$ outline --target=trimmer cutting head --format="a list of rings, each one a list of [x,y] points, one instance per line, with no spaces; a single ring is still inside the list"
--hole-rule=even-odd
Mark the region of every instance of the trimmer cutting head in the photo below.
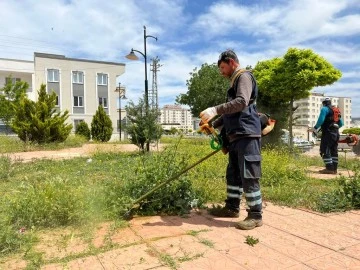
[[[126,212],[123,216],[123,219],[128,221],[132,219],[133,217],[133,208],[132,208]]]

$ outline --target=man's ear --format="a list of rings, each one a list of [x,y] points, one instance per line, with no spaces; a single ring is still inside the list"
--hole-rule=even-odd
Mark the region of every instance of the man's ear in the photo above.
[[[234,68],[238,67],[237,66],[237,64],[235,60],[231,58],[229,60],[229,65]]]

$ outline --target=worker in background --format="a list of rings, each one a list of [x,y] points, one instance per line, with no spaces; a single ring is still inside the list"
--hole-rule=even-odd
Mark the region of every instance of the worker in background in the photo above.
[[[207,123],[216,116],[221,115],[212,123],[214,128],[223,127],[221,132],[224,133],[229,143],[227,148],[229,157],[226,173],[227,187],[227,197],[224,207],[216,207],[209,209],[209,213],[215,216],[224,217],[239,217],[240,202],[244,192],[248,207],[248,215],[244,220],[236,223],[235,227],[239,229],[248,230],[253,229],[262,225],[262,198],[260,189],[261,163],[261,125],[259,116],[255,106],[255,102],[258,92],[256,81],[251,72],[240,68],[238,57],[232,50],[227,50],[220,54],[218,61],[218,66],[221,74],[230,79],[230,87],[227,92],[227,99],[225,103],[218,105],[214,107],[210,107],[200,113],[201,121],[200,125]]]
[[[325,165],[325,169],[320,170],[319,173],[326,174],[337,174],[338,162],[338,142],[340,137],[339,128],[343,127],[343,122],[341,118],[341,114],[338,107],[332,106],[330,97],[326,97],[322,102],[322,107],[316,125],[311,129],[315,134],[321,129],[322,132],[320,146],[320,154],[323,160]]]

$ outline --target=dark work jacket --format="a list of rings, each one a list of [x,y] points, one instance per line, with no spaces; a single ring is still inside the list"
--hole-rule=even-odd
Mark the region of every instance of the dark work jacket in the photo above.
[[[256,109],[254,102],[257,96],[258,92],[257,84],[251,72],[246,72],[251,75],[252,81],[252,92],[250,101],[248,106],[242,111],[231,114],[222,114],[224,128],[227,136],[239,135],[239,137],[261,137],[261,125],[258,113]],[[228,102],[236,98],[236,90],[239,82],[239,78],[243,75],[241,74],[235,81],[232,87],[228,89],[227,94],[227,102]]]

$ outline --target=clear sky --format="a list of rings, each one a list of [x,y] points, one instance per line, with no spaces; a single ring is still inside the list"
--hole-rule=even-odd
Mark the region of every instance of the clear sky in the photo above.
[[[48,53],[62,54],[67,57],[118,62],[126,64],[126,73],[118,79],[127,89],[126,96],[135,102],[144,94],[144,68],[143,57],[139,55],[140,61],[131,61],[125,58],[132,48],[144,52],[143,35],[143,25],[147,26],[147,34],[158,37],[158,42],[151,38],[147,38],[147,48],[148,64],[152,58],[159,57],[161,66],[158,75],[158,83],[159,105],[173,104],[178,93],[187,93],[186,81],[190,78],[189,73],[203,64],[216,62],[220,52],[229,48],[234,49],[238,54],[241,66],[254,65],[259,61],[283,56],[289,47],[310,48],[342,71],[343,77],[333,85],[314,89],[328,96],[352,97],[352,117],[360,117],[360,0],[248,0],[226,1],[198,0],[54,0],[0,0],[0,58],[32,60],[34,51]],[[152,75],[148,66],[149,89],[152,84]]]

